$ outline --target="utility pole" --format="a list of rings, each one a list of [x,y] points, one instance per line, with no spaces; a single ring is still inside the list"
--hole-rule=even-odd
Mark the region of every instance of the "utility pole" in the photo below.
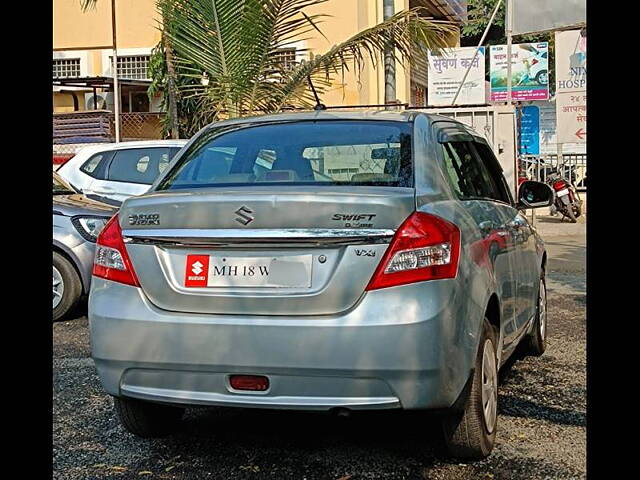
[[[395,103],[397,99],[396,92],[396,70],[395,59],[393,49],[390,45],[385,46],[384,59],[385,94],[384,104]],[[386,21],[394,15],[394,0],[383,0],[383,19]]]
[[[119,143],[121,139],[120,136],[120,90],[118,78],[117,59],[117,47],[116,24],[116,19],[115,0],[111,0],[112,26],[112,44],[113,49],[112,62],[114,98],[115,133],[115,142]]]
[[[505,28],[507,36],[507,102],[510,106],[512,97],[511,92],[512,85],[511,84],[511,48],[513,32],[513,0],[506,0],[505,23]]]
[[[497,0],[492,14],[489,21],[477,46],[473,57],[466,70],[462,80],[451,103],[452,107],[454,105],[458,97],[475,60],[484,42],[490,28],[493,23],[495,17],[502,0]]]
[[[505,26],[507,41],[507,103],[512,106],[512,30],[513,20],[512,16],[513,12],[512,4],[513,0],[506,0],[505,22]]]

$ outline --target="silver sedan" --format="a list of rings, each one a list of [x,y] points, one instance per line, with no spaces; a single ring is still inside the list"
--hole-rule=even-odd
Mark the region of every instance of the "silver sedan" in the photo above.
[[[118,209],[114,207],[86,197],[76,191],[54,171],[53,174],[53,321],[61,319],[73,308],[81,297],[89,292],[96,238],[104,224]]]
[[[442,411],[444,438],[453,456],[478,459],[491,453],[497,433],[498,369],[520,345],[533,356],[544,353],[547,333],[545,271],[547,256],[543,242],[521,211],[549,205],[553,197],[548,185],[525,181],[516,200],[486,139],[457,121],[416,111],[338,112],[319,111],[228,120],[206,127],[185,146],[147,194],[126,200],[98,238],[89,307],[92,353],[104,389],[115,397],[115,406],[124,427],[141,436],[165,435],[175,427],[186,405],[212,405],[347,412],[359,409],[417,409]]]

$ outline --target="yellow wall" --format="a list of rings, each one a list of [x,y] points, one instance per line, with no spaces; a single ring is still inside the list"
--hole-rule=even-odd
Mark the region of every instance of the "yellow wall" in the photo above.
[[[62,48],[84,50],[91,47],[111,45],[111,0],[98,0],[96,8],[82,13],[79,0],[53,0],[53,40],[54,50]],[[328,40],[313,30],[306,44],[312,53],[324,53],[332,46],[345,40],[356,33],[383,21],[383,0],[330,0],[325,3],[306,9],[306,14],[324,14],[329,16],[321,20],[320,28]],[[156,27],[158,17],[155,7],[155,0],[116,0],[118,49],[155,47],[160,39],[160,33]],[[334,84],[322,95],[322,100],[326,105],[355,104],[384,104],[384,74],[382,62],[378,62],[377,69],[368,61],[360,72],[355,72],[353,67],[342,76],[334,76]],[[410,102],[410,83],[408,74],[401,65],[396,64],[396,97],[402,102]],[[90,50],[88,60],[88,76],[102,75],[102,50]],[[395,12],[409,8],[409,0],[395,0]],[[459,34],[451,39],[451,46],[459,45]]]
[[[74,112],[74,104],[73,99],[71,93],[63,92],[53,92],[53,109],[54,113],[59,112]],[[83,93],[78,96],[82,97]]]
[[[324,14],[329,16],[320,20],[319,27],[329,41],[313,31],[314,38],[307,40],[307,46],[313,54],[324,53],[334,45],[343,41],[360,31],[373,26],[383,21],[383,0],[329,0],[328,2],[306,9],[307,14]],[[329,105],[352,104],[384,104],[384,71],[382,61],[379,61],[375,69],[372,62],[368,61],[359,74],[352,68],[344,76],[344,81],[341,74],[334,76],[335,86],[326,91],[322,98],[323,103]],[[401,64],[396,62],[396,96],[402,103],[410,101],[410,77]],[[395,12],[409,8],[409,0],[395,0]],[[459,34],[451,37],[450,46],[459,46]]]
[[[84,49],[97,46],[110,46],[112,42],[111,19],[111,0],[98,0],[96,7],[82,13],[79,0],[53,0],[53,49],[62,48]],[[158,17],[155,7],[155,0],[116,0],[116,19],[118,48],[149,48],[155,46],[161,37],[156,27]]]

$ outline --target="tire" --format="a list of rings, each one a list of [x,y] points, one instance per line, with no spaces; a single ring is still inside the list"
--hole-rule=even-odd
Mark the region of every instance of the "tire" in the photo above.
[[[82,285],[78,274],[72,263],[66,257],[55,251],[53,253],[53,307],[53,322],[62,319],[77,304],[82,292]]]
[[[577,223],[577,220],[575,214],[574,214],[572,205],[567,205],[563,213],[570,219],[571,223]]]
[[[578,203],[572,207],[575,218],[577,218],[581,216],[582,212],[581,205]]]
[[[121,424],[126,430],[135,435],[144,438],[152,438],[165,436],[176,431],[184,412],[183,408],[158,404],[130,398],[114,397],[114,406],[119,418]]]
[[[538,72],[535,77],[534,79],[537,84],[541,86],[544,86],[548,84],[548,72],[545,70],[541,70],[543,71]]]
[[[449,454],[456,458],[463,459],[481,459],[487,457],[494,447],[497,427],[497,419],[498,371],[496,354],[497,338],[496,330],[485,317],[483,324],[482,332],[469,392],[462,411],[454,410],[445,415],[442,421],[444,437]],[[485,390],[487,396],[483,397],[483,378],[488,386]],[[484,406],[487,403],[489,413],[485,415]],[[487,399],[492,403],[488,405]]]
[[[524,355],[535,356],[540,356],[545,352],[547,344],[547,304],[546,283],[543,271],[540,280],[539,292],[533,331],[524,339],[523,346],[523,351]]]

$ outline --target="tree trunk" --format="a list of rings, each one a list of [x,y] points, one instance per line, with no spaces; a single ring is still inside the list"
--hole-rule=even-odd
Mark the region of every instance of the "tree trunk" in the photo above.
[[[165,52],[165,58],[167,70],[167,76],[168,80],[167,84],[169,105],[168,106],[168,112],[170,123],[170,133],[172,139],[179,139],[179,129],[176,94],[176,82],[175,84],[176,75],[171,46],[167,34],[163,29],[163,44]]]

